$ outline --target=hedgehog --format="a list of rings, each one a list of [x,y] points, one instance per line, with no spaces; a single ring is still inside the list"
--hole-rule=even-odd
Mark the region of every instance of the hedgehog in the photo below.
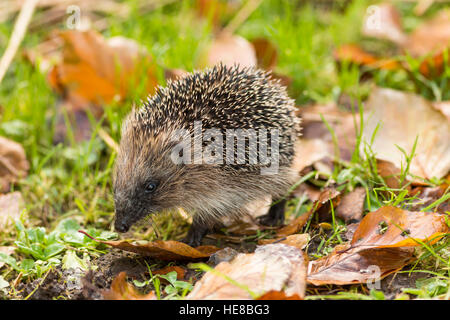
[[[168,212],[181,208],[192,215],[192,223],[186,236],[182,241],[194,247],[200,245],[204,236],[218,226],[225,219],[238,219],[249,214],[248,205],[271,196],[273,203],[267,214],[259,217],[259,222],[264,225],[274,226],[283,224],[287,191],[298,178],[298,173],[292,168],[296,140],[300,135],[300,119],[295,116],[294,100],[289,97],[285,88],[267,72],[254,67],[227,66],[220,64],[203,71],[195,71],[175,81],[168,81],[165,87],[158,87],[155,94],[143,101],[138,109],[134,107],[122,124],[121,138],[113,176],[115,215],[114,227],[119,232],[127,232],[132,225],[155,213]]]

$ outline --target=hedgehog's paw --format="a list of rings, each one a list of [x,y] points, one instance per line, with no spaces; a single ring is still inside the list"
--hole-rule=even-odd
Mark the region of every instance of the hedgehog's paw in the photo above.
[[[197,247],[201,245],[202,240],[210,230],[207,226],[200,224],[194,222],[196,221],[194,221],[190,228],[186,237],[180,241],[192,247]]]
[[[265,215],[259,217],[258,219],[260,224],[267,226],[277,226],[282,225],[284,224],[285,212],[285,208],[286,200],[280,200],[279,202],[275,201],[275,204],[271,206],[269,212]]]

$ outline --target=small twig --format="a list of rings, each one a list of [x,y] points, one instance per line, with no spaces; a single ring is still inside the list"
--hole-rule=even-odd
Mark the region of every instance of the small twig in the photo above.
[[[17,19],[11,36],[9,41],[8,46],[2,57],[0,61],[0,84],[15,55],[22,41],[29,23],[33,14],[35,8],[39,0],[27,0],[22,7],[19,15]]]
[[[257,9],[257,7],[261,4],[262,0],[250,0],[246,2],[246,3],[237,13],[234,17],[223,30],[224,31],[230,33],[228,34],[233,34],[240,25],[250,16],[253,11]]]

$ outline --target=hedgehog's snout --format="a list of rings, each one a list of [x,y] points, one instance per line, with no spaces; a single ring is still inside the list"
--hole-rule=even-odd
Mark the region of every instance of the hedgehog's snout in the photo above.
[[[123,233],[128,231],[130,227],[125,221],[121,221],[116,219],[114,227],[116,231]]]
[[[126,232],[130,229],[131,225],[125,211],[121,210],[116,207],[115,213],[115,217],[114,226],[115,230],[122,233],[125,232]]]
[[[124,197],[122,193],[115,193],[115,216],[114,227],[116,231],[121,232],[127,232],[130,228],[132,224],[131,217],[133,210],[133,206],[130,205],[126,197]]]

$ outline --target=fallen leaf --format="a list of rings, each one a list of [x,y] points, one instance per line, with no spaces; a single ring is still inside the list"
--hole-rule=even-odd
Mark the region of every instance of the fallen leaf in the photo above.
[[[433,102],[433,107],[440,111],[441,113],[445,115],[449,123],[450,121],[450,101],[443,101],[439,102]]]
[[[56,121],[53,138],[53,142],[56,146],[59,143],[63,143],[66,139],[68,130],[66,121],[70,122],[70,130],[72,131],[73,137],[76,142],[87,141],[89,140],[92,134],[92,128],[90,120],[88,115],[85,110],[75,109],[71,103],[67,101],[63,101],[56,106],[57,111],[56,114]]]
[[[426,77],[431,79],[440,77],[445,70],[445,66],[444,64],[445,60],[444,56],[449,55],[450,51],[449,49],[445,49],[440,52],[424,59],[421,63],[419,67],[420,73]],[[449,119],[449,112],[445,113]]]
[[[307,282],[316,286],[329,284],[342,285],[361,283],[365,283],[381,279],[390,274],[397,271],[412,261],[413,248],[394,248],[374,249],[361,250],[357,248],[351,249],[350,245],[342,245],[336,247],[331,254],[323,258],[310,262],[308,270]]]
[[[336,209],[336,216],[342,218],[347,222],[355,220],[357,221],[361,220],[363,213],[365,197],[366,197],[366,192],[365,188],[361,187],[357,187],[352,191],[344,195],[340,203]]]
[[[378,175],[382,177],[384,181],[389,188],[398,189],[405,187],[408,182],[407,178],[402,183],[401,178],[401,170],[391,162],[389,161],[377,159],[376,161],[377,167],[377,171]],[[410,188],[408,185],[406,188]]]
[[[23,200],[22,196],[20,192],[9,193],[4,195],[0,195],[0,230],[4,229],[14,223],[14,220],[19,219],[20,215],[23,205]]]
[[[217,64],[222,63],[227,66],[231,66],[238,64],[242,67],[253,67],[257,65],[257,59],[255,51],[250,42],[240,36],[230,34],[226,32],[221,32],[215,37],[205,53],[200,57],[200,67],[213,66]]]
[[[29,168],[29,164],[26,158],[25,152],[23,148],[20,144],[13,141],[0,136],[0,192],[6,192],[10,189],[10,184],[14,183],[20,178],[25,177]]]
[[[405,265],[413,261],[414,246],[419,246],[418,240],[425,242],[434,243],[449,231],[443,215],[429,212],[412,212],[393,207],[383,207],[376,211],[368,213],[359,224],[353,235],[352,241],[348,244],[337,246],[331,254],[323,258],[310,262],[308,269],[308,282],[315,285],[334,284],[338,285],[360,283],[380,279],[400,269]]]
[[[165,69],[164,72],[165,77],[166,81],[169,80],[175,81],[187,75],[188,73],[187,71],[180,69]]]
[[[142,74],[138,71],[147,67],[147,86],[148,92],[153,92],[157,82],[153,63],[149,54],[138,44],[133,40],[122,37],[114,37],[106,40],[101,34],[94,31],[75,31],[71,30],[58,33],[64,42],[63,49],[63,57],[61,63],[55,65],[49,74],[49,83],[58,91],[63,90],[75,108],[84,109],[91,103],[98,105],[124,99],[127,95],[133,83],[142,82]]]
[[[361,66],[369,67],[371,69],[380,69],[391,70],[399,68],[401,65],[396,61],[392,59],[386,59],[378,57],[372,54],[367,52],[357,45],[353,44],[345,44],[335,49],[334,54],[334,58],[339,64],[343,62],[352,63]]]
[[[273,243],[278,243],[288,245],[295,247],[299,249],[304,249],[305,245],[306,246],[310,239],[310,235],[307,233],[303,233],[305,234],[298,234],[290,235],[286,237],[273,239],[262,239],[258,241],[258,245],[263,245]]]
[[[84,231],[78,231],[98,242],[126,251],[132,252],[162,260],[189,260],[207,258],[213,253],[219,250],[219,248],[212,246],[201,246],[194,248],[184,243],[176,241],[163,241],[159,240],[151,242],[141,241],[137,242],[133,242],[130,240],[108,241],[102,241],[92,237]]]
[[[415,200],[411,207],[407,209],[414,211],[418,211],[423,209],[430,205],[450,192],[450,187],[448,183],[445,183],[436,187],[418,187],[410,192],[411,196],[417,196],[417,200]],[[450,201],[445,201],[436,207],[431,210],[444,214],[446,211],[450,211]]]
[[[368,213],[361,222],[354,234],[351,243],[352,247],[372,247],[381,248],[396,247],[421,246],[417,241],[435,243],[449,230],[445,220],[445,216],[438,213],[428,212],[413,212],[390,206],[380,208],[376,211]]]
[[[320,196],[321,192],[319,188],[314,187],[306,183],[301,183],[292,193],[293,196],[298,198],[304,196],[305,196],[310,200],[314,202],[318,200]]]
[[[256,298],[270,291],[283,291],[286,296],[296,296],[303,298],[305,293],[306,263],[302,251],[294,247],[282,244],[268,244],[257,248],[254,253],[248,254],[239,254],[230,262],[222,262],[215,267],[212,271],[208,271],[195,285],[193,291],[185,298],[189,300],[226,300],[231,299],[235,300]]]
[[[290,296],[288,296],[282,291],[276,291],[272,290],[264,294],[257,298],[257,300],[302,300],[299,295],[295,294]]]
[[[117,276],[112,282],[109,290],[103,290],[102,293],[104,299],[107,300],[156,300],[157,298],[155,292],[153,291],[145,295],[140,293],[136,290],[134,286],[126,281],[126,272],[120,272]]]
[[[256,55],[257,63],[260,68],[268,70],[273,70],[277,64],[278,58],[278,51],[274,44],[268,40],[264,38],[257,38],[250,41],[253,47]]]
[[[363,139],[369,143],[376,127],[381,124],[371,147],[378,159],[390,161],[398,168],[405,166],[404,156],[396,146],[403,148],[407,154],[410,154],[417,136],[418,140],[415,156],[411,162],[410,173],[424,178],[443,177],[450,171],[450,124],[440,112],[434,109],[430,102],[418,95],[384,88],[374,88],[366,104],[367,109],[363,134]]]
[[[403,47],[407,52],[416,57],[436,53],[450,46],[450,10],[442,10],[431,19],[418,26],[411,34]]]
[[[158,270],[152,271],[153,276],[154,275],[164,275],[171,272],[176,272],[177,274],[177,280],[183,280],[186,273],[186,271],[184,268],[177,266],[168,266],[166,267]],[[160,279],[163,280],[165,279]]]
[[[292,167],[296,172],[300,172],[307,167],[333,154],[333,150],[329,143],[328,143],[322,139],[297,139],[295,146],[295,154],[299,156],[294,157]]]
[[[338,151],[340,159],[349,161],[351,157],[356,144],[355,125],[359,127],[359,117],[355,117],[351,112],[343,110],[334,103],[323,105],[320,104],[299,108],[299,115],[302,119],[302,139],[317,139],[322,140],[321,144],[315,141],[315,145],[322,144],[320,148],[322,155],[328,150],[328,157],[333,159]],[[338,150],[336,150],[332,135],[323,120],[325,120],[334,132],[337,140]],[[327,145],[327,149],[323,144],[324,141]]]
[[[402,45],[406,42],[407,38],[402,26],[400,14],[394,6],[390,3],[383,3],[371,6],[367,9],[367,13],[364,19],[362,31],[363,35],[377,38],[390,40],[398,45]]]

